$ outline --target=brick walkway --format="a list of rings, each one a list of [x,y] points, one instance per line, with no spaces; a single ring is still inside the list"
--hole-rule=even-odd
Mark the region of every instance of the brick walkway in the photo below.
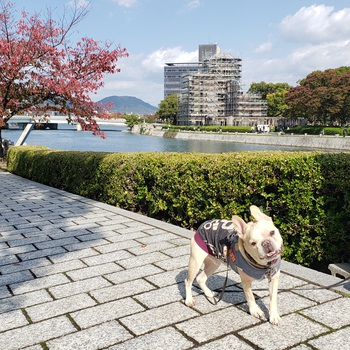
[[[26,180],[6,172],[0,171],[0,350],[25,349],[30,350],[55,349],[115,349],[216,349],[220,348],[245,350],[260,349],[327,350],[350,349],[350,299],[339,293],[350,294],[350,282],[332,290],[318,289],[320,285],[328,285],[342,280],[284,261],[279,304],[283,325],[279,327],[272,326],[265,320],[257,320],[248,314],[238,276],[230,271],[228,288],[223,300],[216,306],[211,305],[195,287],[196,307],[192,310],[183,304],[184,293],[183,282],[188,261],[190,231],[181,228]],[[267,300],[266,281],[255,283],[256,292],[261,307],[266,311]],[[225,278],[225,266],[222,271],[211,279],[211,288],[221,288]]]

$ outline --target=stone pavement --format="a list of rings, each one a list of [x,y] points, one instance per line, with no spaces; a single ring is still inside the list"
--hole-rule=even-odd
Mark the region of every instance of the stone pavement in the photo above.
[[[343,280],[283,261],[283,271],[280,288],[279,306],[283,321],[283,326],[272,326],[265,320],[258,320],[248,314],[238,275],[229,272],[229,285],[222,301],[216,306],[210,304],[195,286],[196,306],[192,309],[184,306],[184,281],[189,254],[189,242],[192,232],[178,227],[23,179],[7,172],[0,172],[0,349],[54,350],[59,349],[108,349],[112,350],[131,349],[238,349],[242,350],[263,349],[323,350],[350,349],[350,299],[340,293],[350,294],[350,282],[345,282],[332,290],[320,288]],[[268,299],[266,289],[267,281],[254,283],[259,304],[267,312]],[[224,265],[221,272],[211,278],[211,288],[221,289],[226,273]]]

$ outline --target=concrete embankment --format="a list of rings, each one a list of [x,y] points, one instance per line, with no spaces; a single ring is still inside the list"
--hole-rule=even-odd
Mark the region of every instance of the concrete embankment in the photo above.
[[[350,137],[333,136],[300,135],[290,135],[268,134],[246,134],[234,133],[236,134],[224,133],[180,132],[178,133],[171,133],[171,138],[179,139],[194,140],[217,141],[243,143],[250,144],[271,145],[293,147],[300,147],[320,149],[350,151]],[[160,130],[153,130],[152,136],[167,137],[167,133]]]

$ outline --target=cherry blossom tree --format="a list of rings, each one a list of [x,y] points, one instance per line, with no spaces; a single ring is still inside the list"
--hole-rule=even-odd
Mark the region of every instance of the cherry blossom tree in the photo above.
[[[70,9],[66,7],[61,20],[54,20],[52,11],[48,8],[45,15],[38,13],[30,14],[25,11],[18,13],[10,1],[0,0],[0,140],[1,138],[1,127],[16,114],[26,114],[36,116],[48,114],[53,111],[67,115],[67,120],[79,122],[84,130],[90,130],[96,135],[104,136],[97,124],[95,118],[109,118],[108,106],[99,106],[91,100],[91,96],[95,94],[104,84],[103,79],[106,75],[118,72],[117,59],[128,56],[127,50],[119,45],[112,49],[112,43],[102,44],[90,38],[83,38],[73,46],[70,41],[71,35],[76,27],[87,15],[89,11],[88,7],[80,7],[76,1],[74,7]]]

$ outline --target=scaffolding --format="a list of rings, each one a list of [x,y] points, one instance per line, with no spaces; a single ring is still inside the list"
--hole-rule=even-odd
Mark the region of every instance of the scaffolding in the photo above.
[[[226,55],[218,54],[203,62],[202,70],[184,77],[180,96],[178,122],[181,125],[227,125],[227,119],[228,113],[236,113],[238,97],[241,93],[240,83],[241,75],[241,59]]]

